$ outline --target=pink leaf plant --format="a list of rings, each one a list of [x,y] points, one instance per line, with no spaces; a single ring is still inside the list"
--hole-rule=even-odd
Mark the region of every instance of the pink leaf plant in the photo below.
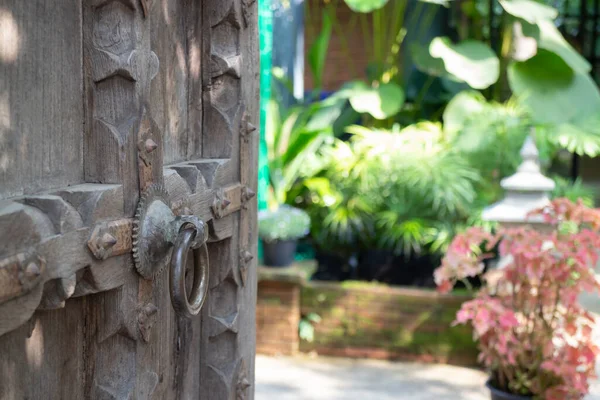
[[[535,214],[542,214],[551,228],[538,230],[528,227],[499,229],[494,235],[473,227],[454,239],[434,276],[439,292],[449,292],[459,280],[468,283],[467,278],[481,276],[483,283],[473,299],[464,303],[457,314],[454,324],[471,324],[480,351],[479,359],[491,373],[492,384],[499,389],[515,394],[530,395],[536,399],[557,400],[573,400],[583,398],[588,392],[590,379],[595,376],[595,362],[599,349],[592,340],[594,317],[580,306],[578,298],[582,292],[600,291],[600,285],[592,268],[597,264],[600,245],[600,212],[560,198]],[[504,267],[484,273],[484,262],[496,245]]]

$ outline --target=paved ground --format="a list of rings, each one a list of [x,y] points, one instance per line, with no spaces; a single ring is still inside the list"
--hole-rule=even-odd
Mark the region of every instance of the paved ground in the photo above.
[[[483,372],[465,368],[441,365],[409,363],[398,363],[370,360],[358,360],[317,357],[276,358],[257,355],[256,363],[256,400],[446,400],[489,400],[489,394],[484,387],[486,376]],[[600,400],[600,385],[594,385],[594,394],[587,397],[586,400]]]

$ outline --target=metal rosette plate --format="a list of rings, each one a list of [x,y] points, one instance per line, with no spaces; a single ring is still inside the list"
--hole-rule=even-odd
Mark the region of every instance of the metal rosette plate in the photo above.
[[[142,195],[138,205],[133,224],[133,255],[136,269],[141,276],[147,279],[151,279],[160,274],[169,263],[172,250],[171,242],[172,230],[171,223],[175,217],[171,209],[168,192],[160,185],[153,184]]]

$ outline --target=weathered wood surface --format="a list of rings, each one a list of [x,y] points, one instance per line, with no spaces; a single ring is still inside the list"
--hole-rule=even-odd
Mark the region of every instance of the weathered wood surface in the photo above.
[[[7,0],[0,17],[15,16],[27,54],[10,61],[0,54],[0,71],[19,79],[0,83],[0,96],[8,93],[8,108],[0,97],[0,131],[0,149],[14,149],[14,137],[25,137],[13,159],[0,161],[0,200],[0,228],[0,399],[40,398],[161,399],[208,398],[216,400],[253,399],[254,309],[256,294],[256,230],[255,211],[257,138],[252,125],[258,125],[258,45],[256,1],[249,0],[160,2],[147,0],[87,0],[54,5],[45,0]],[[133,267],[130,235],[132,220],[141,191],[155,183],[164,184],[175,215],[195,214],[209,225],[210,295],[199,317],[191,320],[177,318],[171,306],[167,273],[150,280],[141,279]],[[22,72],[39,70],[46,81],[33,88]],[[27,107],[26,90],[33,91],[33,107]],[[40,156],[39,149],[53,150]]]
[[[0,21],[2,42],[0,52],[0,198],[38,192],[43,189],[55,188],[81,182],[83,175],[83,163],[81,150],[83,126],[82,83],[81,0],[49,1],[5,1],[0,2]]]
[[[204,127],[202,153],[206,158],[227,158],[238,153],[231,164],[235,171],[234,182],[239,181],[243,191],[241,212],[235,222],[236,232],[230,239],[215,243],[210,252],[210,259],[219,266],[211,268],[211,288],[207,303],[202,312],[202,321],[209,326],[203,330],[200,381],[207,383],[201,386],[201,398],[236,399],[253,399],[255,330],[254,307],[256,300],[256,232],[256,204],[251,195],[256,189],[256,176],[257,138],[245,123],[258,122],[258,42],[256,1],[210,0],[204,2],[203,25],[203,49]],[[217,224],[220,219],[214,219],[212,223]]]
[[[188,41],[188,19],[197,12],[194,1],[187,0],[163,2],[150,2],[148,20],[150,27],[150,43],[161,64],[158,75],[152,80],[149,99],[149,108],[162,134],[165,163],[169,164],[188,160],[192,154],[191,150],[194,146],[196,137],[201,131],[201,124],[197,128],[196,135],[188,127],[188,90],[190,62],[186,46]]]

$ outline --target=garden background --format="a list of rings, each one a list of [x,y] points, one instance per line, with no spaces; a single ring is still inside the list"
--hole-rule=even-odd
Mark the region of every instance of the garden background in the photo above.
[[[528,136],[537,146],[540,171],[556,183],[550,198],[566,197],[594,207],[600,180],[597,157],[600,152],[600,92],[598,88],[598,29],[600,1],[468,0],[329,0],[285,1],[261,2],[262,130],[259,205],[268,211],[286,205],[300,208],[310,215],[310,234],[299,241],[295,266],[278,270],[260,268],[258,349],[268,353],[293,353],[302,350],[328,354],[473,363],[474,347],[468,330],[448,327],[465,294],[460,287],[447,297],[435,294],[433,274],[454,235],[476,225],[492,231],[496,222],[482,219],[482,211],[506,196],[500,182],[515,173],[523,160],[519,152]],[[272,237],[274,228],[262,228],[261,236]]]

